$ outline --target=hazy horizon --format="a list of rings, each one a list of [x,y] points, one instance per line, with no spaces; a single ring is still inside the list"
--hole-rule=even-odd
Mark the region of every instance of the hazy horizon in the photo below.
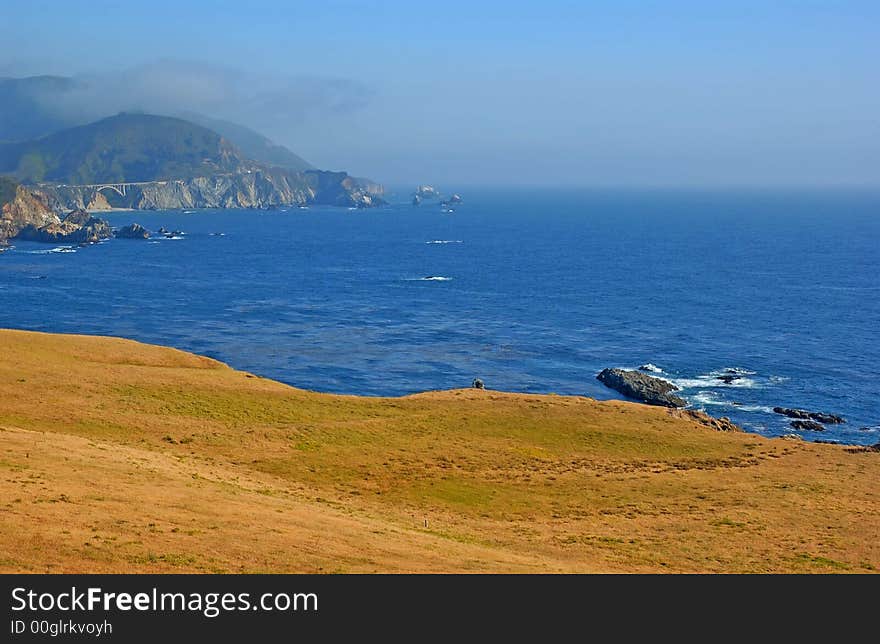
[[[86,79],[90,88],[58,108],[84,117],[134,109],[159,113],[198,112],[248,125],[320,167],[367,176],[392,186],[434,183],[453,189],[459,186],[678,187],[880,187],[880,89],[875,66],[880,57],[880,6],[867,2],[746,2],[715,4],[677,1],[655,5],[631,2],[572,3],[551,1],[527,8],[514,3],[447,3],[435,10],[400,2],[328,2],[318,5],[255,0],[248,4],[155,1],[137,7],[100,1],[21,3],[4,9],[9,29],[0,45],[0,76],[61,75]]]

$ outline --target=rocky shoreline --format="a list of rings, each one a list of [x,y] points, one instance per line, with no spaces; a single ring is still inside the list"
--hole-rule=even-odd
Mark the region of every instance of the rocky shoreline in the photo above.
[[[653,364],[647,364],[634,371],[618,368],[605,368],[596,377],[603,384],[628,398],[647,404],[668,407],[677,409],[689,407],[688,401],[672,392],[681,390],[675,384],[659,377],[647,375],[645,371],[663,372]],[[792,419],[789,424],[794,430],[820,432],[826,430],[826,425],[834,425],[846,423],[846,419],[836,414],[777,406],[772,408],[772,412]],[[741,373],[734,369],[728,369],[723,373],[715,377],[718,381],[728,385],[742,379]],[[715,420],[735,426],[726,416]]]
[[[0,249],[15,239],[45,243],[93,243],[114,236],[109,223],[94,216],[97,212],[198,208],[270,208],[287,205],[305,206],[311,204],[358,208],[369,208],[383,204],[384,189],[380,184],[352,177],[343,172],[310,171],[298,173],[275,169],[180,180],[86,186],[53,185],[23,186],[1,176],[4,197],[0,214]],[[150,235],[143,229],[131,231],[126,227],[115,233],[117,237],[146,239]]]
[[[267,168],[247,172],[222,174],[185,179],[119,184],[119,190],[111,186],[116,184],[81,186],[57,184],[39,184],[32,189],[57,211],[83,209],[92,211],[118,209],[147,210],[201,208],[268,208],[280,206],[325,205],[345,207],[368,208],[383,204],[384,188],[379,184],[363,179],[354,178],[343,172],[311,171],[296,173],[281,169]]]
[[[686,400],[672,393],[679,388],[668,381],[637,371],[629,371],[617,368],[605,368],[595,377],[608,387],[617,391],[627,397],[647,404],[675,408],[682,408],[687,405]]]

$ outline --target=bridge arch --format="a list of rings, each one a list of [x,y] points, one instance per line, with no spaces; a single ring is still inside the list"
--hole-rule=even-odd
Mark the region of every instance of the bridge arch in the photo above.
[[[96,193],[106,189],[109,189],[114,191],[121,196],[126,197],[125,184],[108,184],[104,185],[96,186]]]

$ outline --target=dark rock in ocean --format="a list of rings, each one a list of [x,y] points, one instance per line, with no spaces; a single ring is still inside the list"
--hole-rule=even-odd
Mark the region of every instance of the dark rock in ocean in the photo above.
[[[817,412],[810,413],[810,418],[815,421],[825,424],[841,424],[846,422],[844,418],[836,415]]]
[[[741,376],[732,374],[725,374],[717,376],[717,380],[721,381],[727,384],[730,384],[735,381],[741,379]]]
[[[419,194],[415,194],[412,200],[412,204],[413,206],[417,206],[421,205],[422,199]]]
[[[133,223],[123,227],[116,231],[115,235],[117,238],[128,239],[149,239],[150,233],[144,227],[137,223]]]
[[[449,199],[443,200],[440,203],[441,206],[447,206],[459,204],[463,201],[460,195],[454,193]]]
[[[825,431],[825,427],[821,424],[817,422],[810,420],[794,420],[790,423],[793,428],[802,430],[819,431]]]
[[[805,419],[809,419],[809,412],[802,410],[780,407],[774,407],[773,409],[774,413],[780,414],[792,418]]]
[[[422,199],[430,199],[440,197],[440,192],[430,185],[418,185],[415,195]]]
[[[647,375],[638,371],[629,371],[615,368],[611,369],[605,368],[596,376],[599,381],[629,398],[653,405],[677,408],[686,406],[686,401],[670,392],[678,390],[676,386],[664,380]]]
[[[163,226],[159,228],[157,232],[159,234],[164,234],[162,235],[169,233],[169,231]]]
[[[477,378],[475,378],[472,383],[472,387],[478,389],[483,389],[485,388],[484,383],[481,379]]]
[[[818,412],[810,412],[806,410],[781,407],[773,407],[774,413],[780,414],[792,418],[806,420],[811,420],[826,424],[837,424],[846,423],[845,419],[840,416]]]

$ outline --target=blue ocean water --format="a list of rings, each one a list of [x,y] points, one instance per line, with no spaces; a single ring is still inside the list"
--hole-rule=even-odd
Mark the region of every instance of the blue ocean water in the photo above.
[[[585,395],[601,399],[619,397],[594,378],[602,367],[653,364],[679,386],[690,404],[767,436],[796,432],[770,408],[777,405],[841,414],[849,421],[821,432],[799,432],[806,438],[872,445],[880,440],[880,400],[876,376],[880,367],[880,194],[867,192],[744,192],[473,190],[452,214],[429,202],[416,209],[404,202],[373,210],[319,208],[260,211],[131,212],[106,215],[115,226],[137,221],[154,231],[161,226],[186,232],[180,239],[114,240],[82,249],[20,243],[0,256],[0,327],[123,336],[209,355],[243,369],[308,389],[370,395],[397,395],[431,389],[469,386],[475,376],[494,389]],[[743,377],[726,385],[717,376],[733,368]]]

